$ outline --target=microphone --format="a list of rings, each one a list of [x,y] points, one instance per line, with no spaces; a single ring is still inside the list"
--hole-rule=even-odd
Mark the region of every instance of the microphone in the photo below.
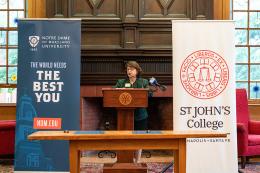
[[[160,90],[164,91],[168,88],[164,85],[159,84],[155,78],[153,76],[151,79],[150,77],[149,84],[156,87],[159,87]]]

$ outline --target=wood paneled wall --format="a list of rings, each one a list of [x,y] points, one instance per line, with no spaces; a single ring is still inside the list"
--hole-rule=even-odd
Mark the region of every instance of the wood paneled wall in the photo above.
[[[27,2],[28,12],[27,17],[30,18],[45,18],[46,16],[46,0],[28,0]]]
[[[231,19],[231,0],[214,0],[214,20],[227,20]]]
[[[16,118],[16,105],[14,104],[0,104],[0,120],[15,120]]]
[[[111,85],[115,83],[116,79],[125,77],[124,68],[124,64],[129,60],[135,60],[139,62],[143,68],[145,78],[156,77],[161,83],[171,85],[172,83],[172,31],[171,20],[187,19],[200,20],[213,19],[213,0],[46,0],[47,9],[46,13],[47,17],[59,17],[82,18],[81,67],[81,85]]]

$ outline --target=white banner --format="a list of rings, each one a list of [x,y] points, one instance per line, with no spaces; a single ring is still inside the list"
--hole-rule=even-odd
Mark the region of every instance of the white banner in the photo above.
[[[172,21],[173,45],[173,110],[174,130],[201,131],[227,132],[231,134],[226,138],[219,138],[187,139],[187,165],[186,167],[187,173],[238,173],[236,130],[236,107],[235,84],[235,58],[234,54],[235,44],[234,40],[235,26],[233,21],[192,21],[188,20],[184,21]]]

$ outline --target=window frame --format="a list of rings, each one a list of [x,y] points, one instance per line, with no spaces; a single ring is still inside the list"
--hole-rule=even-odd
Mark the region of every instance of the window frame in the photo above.
[[[260,48],[260,44],[255,45],[251,45],[250,42],[250,31],[255,30],[259,30],[260,32],[260,28],[256,28],[250,27],[250,13],[252,12],[256,12],[260,13],[260,9],[258,10],[251,10],[250,7],[250,0],[247,1],[247,9],[245,10],[235,10],[234,7],[234,1],[236,0],[232,0],[232,7],[231,11],[232,17],[233,20],[234,13],[244,12],[247,13],[247,24],[246,28],[237,27],[234,29],[239,30],[246,30],[247,33],[246,44],[242,45],[237,45],[236,43],[235,47],[238,48],[238,47],[247,48],[247,62],[236,62],[236,65],[243,65],[247,66],[248,75],[247,78],[249,79],[245,80],[236,80],[236,83],[247,83],[248,90],[248,98],[250,103],[253,104],[260,104],[260,98],[251,99],[251,87],[250,89],[251,83],[257,82],[258,83],[260,88],[260,79],[258,80],[251,80],[251,75],[250,73],[252,64],[253,65],[260,65],[260,62],[251,62],[251,48],[257,47]]]
[[[5,44],[1,45],[0,44],[0,49],[4,51],[5,51],[5,64],[1,64],[0,66],[1,68],[5,68],[6,72],[5,77],[5,83],[0,83],[0,88],[17,88],[17,80],[16,83],[10,83],[10,79],[8,78],[9,74],[10,68],[15,67],[17,68],[18,66],[18,62],[15,64],[9,64],[9,50],[12,49],[16,49],[18,54],[18,42],[17,45],[10,45],[9,42],[9,32],[13,31],[17,31],[18,33],[17,26],[13,27],[14,26],[9,26],[11,25],[10,20],[10,12],[14,11],[15,12],[24,12],[23,17],[24,19],[27,15],[27,5],[26,0],[23,0],[24,6],[24,8],[14,9],[10,9],[10,4],[9,0],[6,0],[7,4],[7,7],[4,9],[0,9],[0,12],[4,12],[3,11],[7,13],[7,19],[6,17],[7,23],[6,27],[0,27],[0,32],[6,32],[5,39]],[[0,104],[3,105],[12,105],[15,103],[7,103],[1,102]],[[17,56],[17,61],[18,59],[18,55]],[[17,77],[17,74],[16,75]]]

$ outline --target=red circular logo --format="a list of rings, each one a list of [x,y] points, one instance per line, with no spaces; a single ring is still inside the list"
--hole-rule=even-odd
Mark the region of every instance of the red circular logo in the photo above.
[[[214,52],[209,50],[200,50],[195,52],[194,52],[187,57],[182,64],[180,71],[180,76],[181,82],[184,88],[188,93],[194,97],[201,99],[208,99],[213,98],[219,95],[226,87],[228,83],[229,77],[229,70],[227,65],[225,61],[221,56]]]

